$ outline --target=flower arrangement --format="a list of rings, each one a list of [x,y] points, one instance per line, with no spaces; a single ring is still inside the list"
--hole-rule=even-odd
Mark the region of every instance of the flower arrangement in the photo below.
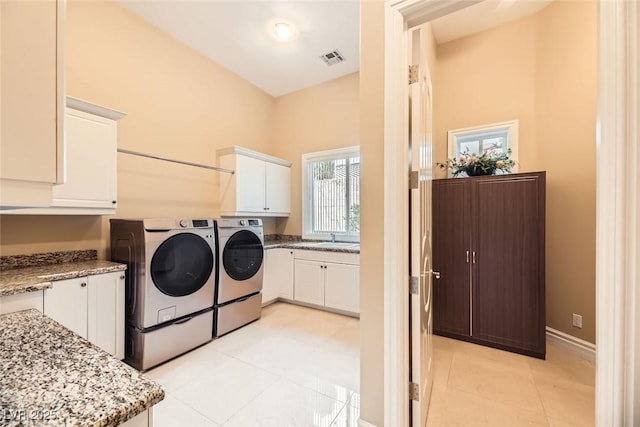
[[[469,176],[488,175],[493,175],[498,169],[505,173],[509,173],[516,162],[508,157],[512,152],[509,148],[507,151],[494,154],[486,152],[479,156],[475,154],[464,153],[458,158],[447,159],[446,163],[436,163],[442,169],[448,169],[452,170],[452,175],[456,177],[464,172]]]

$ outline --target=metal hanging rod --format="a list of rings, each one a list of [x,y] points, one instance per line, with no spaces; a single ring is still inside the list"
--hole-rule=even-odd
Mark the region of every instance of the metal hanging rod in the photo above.
[[[165,158],[158,156],[147,154],[125,149],[118,148],[117,152],[148,158],[153,159],[191,166],[217,171],[232,174],[236,173],[233,170],[217,167],[205,165],[189,162],[171,159]]]

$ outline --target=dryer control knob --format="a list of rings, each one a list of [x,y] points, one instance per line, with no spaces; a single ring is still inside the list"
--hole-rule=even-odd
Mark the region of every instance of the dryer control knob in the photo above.
[[[189,224],[187,220],[180,220],[179,225],[184,228],[184,227],[188,227]]]
[[[246,225],[246,221],[244,220],[240,220],[239,222],[241,226],[245,226]]]

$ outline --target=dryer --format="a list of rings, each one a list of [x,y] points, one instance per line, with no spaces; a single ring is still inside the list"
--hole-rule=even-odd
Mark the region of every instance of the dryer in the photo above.
[[[218,283],[216,295],[216,318],[215,335],[220,336],[260,318],[261,313],[264,260],[264,242],[262,219],[223,218],[216,221],[219,253],[218,264]]]
[[[111,260],[127,264],[126,285],[126,361],[138,369],[145,370],[211,340],[216,276],[216,259],[215,222],[211,219],[111,219]]]

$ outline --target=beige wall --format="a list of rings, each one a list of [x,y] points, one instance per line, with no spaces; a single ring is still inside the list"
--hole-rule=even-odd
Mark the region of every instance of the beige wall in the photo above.
[[[273,114],[274,98],[128,12],[114,2],[89,2],[72,0],[67,3],[67,91],[69,95],[125,112],[127,116],[119,122],[119,147],[178,159],[216,165],[216,149],[224,146],[239,145],[273,155]],[[215,217],[218,212],[218,176],[217,172],[118,154],[118,202],[117,217]],[[5,255],[55,250],[99,248],[101,257],[105,257],[108,243],[108,217],[87,217],[11,216],[1,215],[0,220],[0,254]],[[275,220],[266,220],[265,232],[275,232]]]
[[[538,42],[537,46],[536,111],[538,160],[539,168],[547,171],[547,226],[546,259],[547,325],[595,344],[595,240],[596,218],[596,145],[595,137],[597,90],[597,1],[565,1],[554,3],[539,14],[537,25]],[[583,315],[583,329],[572,328],[572,312]]]
[[[483,32],[437,46],[437,75],[441,77],[434,89],[434,128],[435,156],[437,163],[447,159],[447,130],[519,119],[519,161],[521,170],[533,170],[536,166],[535,104],[536,42],[536,17],[532,16]],[[437,177],[446,177],[446,171],[438,170]]]
[[[515,119],[519,119],[519,162],[521,171],[547,170],[546,295],[547,325],[590,342],[595,342],[595,134],[597,46],[597,3],[592,1],[556,1],[536,15],[438,46],[436,72],[438,80],[434,87],[435,160],[441,162],[447,158],[447,130]],[[583,329],[572,328],[572,312],[583,315]]]
[[[277,220],[277,229],[280,234],[302,235],[301,188],[302,183],[301,170],[301,155],[307,153],[358,145],[360,141],[359,112],[359,73],[354,73],[347,76],[276,98],[273,118],[275,155],[293,162],[291,170],[291,216]]]
[[[361,238],[360,271],[361,292],[360,299],[360,315],[361,329],[368,332],[361,334],[360,372],[361,408],[361,418],[374,425],[384,426],[384,290],[383,286],[384,264],[383,248],[384,204],[384,176],[383,171],[384,155],[384,0],[369,0],[361,3],[360,112],[361,160]]]

